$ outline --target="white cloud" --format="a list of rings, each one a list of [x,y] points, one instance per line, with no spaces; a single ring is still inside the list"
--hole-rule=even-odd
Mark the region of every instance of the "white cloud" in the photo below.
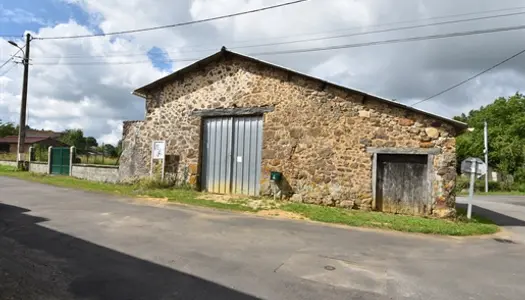
[[[105,143],[115,143],[121,133],[121,120],[142,119],[144,115],[144,100],[129,94],[133,90],[166,74],[149,63],[137,64],[82,66],[60,65],[69,62],[128,62],[147,60],[146,52],[154,47],[162,49],[173,59],[205,56],[222,45],[230,47],[329,35],[370,30],[373,25],[447,15],[484,11],[525,5],[525,0],[467,0],[463,1],[445,0],[436,2],[419,0],[393,1],[378,0],[312,0],[307,2],[277,9],[203,24],[148,32],[120,37],[102,37],[87,39],[57,40],[36,40],[32,42],[29,93],[29,125],[37,127],[59,130],[79,126]],[[301,54],[262,56],[260,58],[348,86],[407,103],[423,99],[486,68],[524,48],[522,32],[513,32],[444,40],[379,46]],[[184,1],[158,0],[154,5],[145,0],[61,0],[72,5],[77,5],[89,14],[91,24],[79,24],[74,20],[52,26],[44,24],[36,34],[40,36],[52,36],[90,34],[92,28],[105,32],[163,25],[221,15],[285,2],[282,0],[202,0]],[[448,116],[452,116],[491,102],[495,97],[512,95],[525,84],[525,58],[518,58],[470,83],[417,107]],[[524,16],[506,18],[388,33],[258,48],[248,48],[236,50],[245,53],[261,51],[303,48],[361,42],[521,24]],[[17,122],[21,87],[21,65],[0,79],[0,119]],[[6,59],[17,50],[0,39],[0,62]],[[175,69],[189,63],[180,61],[173,64]],[[38,65],[44,61],[53,65]]]

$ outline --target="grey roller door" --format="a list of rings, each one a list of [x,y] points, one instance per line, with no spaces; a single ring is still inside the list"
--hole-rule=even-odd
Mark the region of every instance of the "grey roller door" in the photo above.
[[[228,193],[250,195],[255,196],[259,195],[260,189],[261,158],[262,148],[262,116],[251,116],[247,117],[230,117],[210,118],[204,119],[203,147],[202,186],[204,191],[215,193]]]

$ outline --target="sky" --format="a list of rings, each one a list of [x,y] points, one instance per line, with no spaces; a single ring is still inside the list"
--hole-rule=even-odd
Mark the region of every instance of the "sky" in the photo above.
[[[28,102],[28,124],[33,128],[59,131],[70,128],[82,128],[87,135],[96,137],[100,142],[115,144],[121,138],[123,121],[144,119],[144,100],[131,94],[133,90],[215,52],[223,46],[243,54],[322,47],[512,26],[525,25],[525,0],[311,0],[306,2],[262,12],[205,23],[133,34],[75,39],[31,41]],[[454,38],[370,46],[335,50],[273,55],[255,55],[260,59],[268,61],[343,85],[410,105],[435,94],[525,49],[525,30]],[[24,45],[23,35],[28,32],[37,37],[50,37],[111,32],[177,23],[229,14],[281,3],[288,0],[24,0],[3,0],[0,8],[0,65],[18,51],[8,40]],[[516,58],[458,88],[417,106],[421,109],[449,117],[465,113],[522,90],[525,83],[525,55]],[[23,65],[10,62],[0,69],[0,121],[18,123]],[[398,27],[516,13],[509,16],[387,32],[358,35],[354,34]],[[20,62],[19,53],[14,60]],[[303,42],[282,44],[299,40]]]

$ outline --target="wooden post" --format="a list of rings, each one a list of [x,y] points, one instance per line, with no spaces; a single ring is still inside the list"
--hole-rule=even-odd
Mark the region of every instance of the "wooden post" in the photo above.
[[[52,158],[52,151],[53,147],[51,146],[49,146],[48,149],[48,174],[51,174]]]
[[[374,210],[378,210],[377,203],[377,159],[378,155],[377,153],[373,153],[372,170],[372,209]]]

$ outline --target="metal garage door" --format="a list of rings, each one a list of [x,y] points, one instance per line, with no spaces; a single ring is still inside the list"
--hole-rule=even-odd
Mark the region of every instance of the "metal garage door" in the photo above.
[[[247,117],[230,117],[210,118],[204,119],[202,181],[202,186],[204,191],[215,193],[228,193],[250,195],[255,196],[259,195],[260,187],[261,160],[262,146],[262,116],[251,116]]]
[[[393,213],[416,214],[424,213],[427,208],[429,187],[427,180],[427,165],[428,157],[425,155],[378,155],[377,186],[378,190],[377,201],[377,205],[380,210]]]

